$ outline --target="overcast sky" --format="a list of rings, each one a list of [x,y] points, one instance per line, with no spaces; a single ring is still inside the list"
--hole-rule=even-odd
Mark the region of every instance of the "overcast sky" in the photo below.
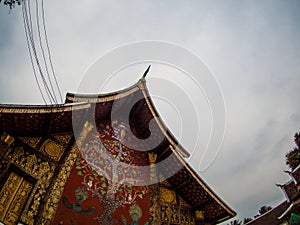
[[[155,40],[174,43],[195,53],[203,60],[213,73],[223,93],[226,109],[226,131],[224,140],[218,155],[209,168],[198,173],[214,191],[237,212],[239,218],[252,217],[257,213],[260,206],[265,205],[277,206],[284,198],[283,193],[275,184],[285,182],[290,178],[282,171],[288,169],[285,165],[285,154],[294,147],[293,134],[300,130],[300,107],[298,94],[300,87],[300,1],[295,1],[165,1],[102,1],[98,0],[80,1],[45,1],[45,12],[47,29],[54,65],[63,95],[67,92],[76,92],[84,75],[93,62],[112,49],[134,41]],[[0,99],[0,103],[43,104],[35,82],[28,54],[20,7],[16,7],[9,15],[7,8],[0,5]],[[161,106],[158,110],[175,135],[181,135],[181,125],[191,123],[180,115],[183,109],[178,106],[177,117],[183,120],[177,122],[172,113]],[[158,87],[151,86],[151,77],[159,77],[167,79],[172,68],[158,70],[159,65],[149,73],[149,91],[153,94]],[[136,74],[109,87],[117,89],[125,87],[137,81],[144,69],[144,65],[137,68]],[[199,156],[195,153],[195,157],[190,159],[196,169]],[[169,95],[158,94],[161,99],[168,99]],[[186,139],[184,145],[189,149]],[[180,82],[176,85],[185,85]]]

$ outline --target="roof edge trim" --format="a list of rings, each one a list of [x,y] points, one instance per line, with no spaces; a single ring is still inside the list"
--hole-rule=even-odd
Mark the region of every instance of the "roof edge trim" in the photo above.
[[[117,99],[119,99],[129,95],[139,90],[138,85],[136,82],[135,84],[130,86],[130,87],[112,92],[103,94],[85,94],[81,93],[77,94],[78,93],[73,93],[67,92],[66,97],[66,101],[77,102],[87,102],[98,103],[110,101]]]
[[[161,119],[155,107],[149,94],[148,90],[146,86],[146,82],[144,78],[141,78],[137,84],[139,88],[142,92],[146,101],[146,103],[153,117],[161,130],[169,142],[171,143],[172,147],[176,149],[184,158],[187,158],[191,155],[182,147],[184,146],[180,145],[176,139]]]
[[[231,209],[215,192],[203,181],[199,177],[195,172],[184,160],[175,150],[171,145],[170,147],[173,152],[178,159],[189,172],[192,176],[200,185],[213,199],[229,213],[232,217],[237,215],[236,212]]]
[[[0,113],[15,113],[13,114],[22,113],[34,114],[37,113],[57,113],[70,111],[87,109],[90,108],[90,104],[85,102],[81,102],[81,103],[52,105],[22,105],[4,104],[0,104]]]

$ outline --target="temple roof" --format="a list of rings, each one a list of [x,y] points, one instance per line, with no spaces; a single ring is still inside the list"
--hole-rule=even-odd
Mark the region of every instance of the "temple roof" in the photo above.
[[[286,199],[285,201],[276,207],[264,214],[255,219],[247,224],[248,225],[271,224],[277,225],[278,224],[282,224],[283,221],[287,221],[289,216],[300,208],[300,197],[299,199],[300,194],[299,190],[300,166],[296,167],[292,172],[288,172],[291,177],[292,178],[285,183],[283,184],[277,184],[282,190],[284,192]]]
[[[41,105],[0,105],[0,132],[6,132],[13,136],[41,136],[49,134],[62,133],[73,132],[72,116],[76,116],[75,120],[80,121],[82,117],[91,106],[87,103],[78,103],[76,104],[50,105],[49,106]]]
[[[281,220],[277,217],[280,217],[283,212],[285,211],[289,204],[287,201],[284,201],[276,207],[262,215],[247,223],[247,225],[264,225],[268,224],[277,225],[282,224],[283,220]]]
[[[296,184],[300,184],[300,165],[294,169],[290,174],[290,175],[293,179],[295,183]]]
[[[148,151],[153,152],[158,155],[156,164],[157,170],[162,176],[167,178],[167,180],[186,201],[197,210],[204,211],[206,220],[211,223],[215,224],[230,218],[237,214],[221,200],[185,161],[183,158],[189,157],[189,153],[180,145],[174,136],[164,123],[157,111],[152,101],[146,86],[145,80],[141,79],[139,82],[126,89],[106,94],[81,94],[67,93],[66,99],[66,103],[79,102],[87,102],[93,105],[93,114],[91,118],[96,121],[107,120],[121,119],[126,120],[128,116],[129,125],[135,136],[142,138],[148,138],[150,134],[154,136],[156,142],[161,143],[154,148]],[[129,107],[131,112],[121,111]],[[152,124],[151,132],[149,128],[152,120],[156,122]],[[112,116],[112,111],[118,112],[116,116]]]
[[[290,202],[294,200],[299,197],[299,193],[300,194],[295,183],[293,179],[290,179],[289,181],[282,185],[277,185],[280,186],[284,193],[288,202]]]
[[[51,134],[73,132],[74,121],[82,125],[86,120],[96,125],[104,121],[125,121],[125,126],[128,126],[134,135],[148,144],[156,143],[158,144],[146,150],[157,154],[157,169],[162,177],[165,177],[168,181],[180,195],[187,202],[196,210],[204,211],[207,222],[214,224],[230,218],[237,214],[220,198],[209,187],[186,162],[183,158],[189,157],[189,153],[180,145],[172,133],[169,131],[157,112],[146,87],[145,80],[141,79],[139,82],[128,88],[113,93],[92,95],[67,93],[65,104],[52,106],[22,105],[0,105],[0,131],[8,133],[13,136],[41,136]]]

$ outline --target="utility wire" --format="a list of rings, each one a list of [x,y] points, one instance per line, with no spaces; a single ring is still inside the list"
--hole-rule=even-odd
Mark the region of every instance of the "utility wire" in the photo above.
[[[45,56],[44,48],[43,47],[41,35],[40,28],[39,17],[39,13],[38,0],[36,0],[36,18],[38,34],[40,47],[41,48],[41,52],[43,59],[45,67],[46,72],[50,86],[54,99],[57,100],[56,96],[52,83],[49,73],[48,68],[47,62]]]
[[[52,72],[55,82],[56,86],[58,90],[61,102],[63,102],[62,93],[61,95],[61,90],[57,81],[56,74],[55,74],[53,65],[52,60],[51,54],[49,46],[48,37],[46,30],[45,21],[44,4],[44,0],[41,0],[42,10],[42,15],[43,25],[45,37],[46,44],[48,52],[49,60]]]
[[[39,59],[38,54],[34,40],[33,31],[32,20],[31,9],[30,0],[27,0],[28,5],[27,8],[28,7],[26,15],[27,17],[27,22],[28,20],[28,15],[29,17],[29,22],[30,26],[29,31],[29,35],[31,43],[31,45],[34,55],[33,53],[39,72],[43,83],[42,83],[45,89],[51,104],[56,103],[56,100],[51,92],[47,82],[43,73],[43,69],[40,63]],[[24,8],[26,9],[26,7]]]
[[[39,91],[45,104],[47,105],[47,102],[46,101],[43,93],[38,80],[35,67],[33,62],[33,58],[32,55],[29,41],[28,32],[25,19],[25,7],[24,5],[26,4],[22,4],[22,8],[23,20],[24,28],[26,37],[26,41],[30,57],[30,59],[33,70],[36,82],[38,86]]]
[[[38,47],[35,43],[34,36],[33,22],[31,10],[31,5],[30,0],[23,0],[22,9],[23,19],[27,45],[29,52],[30,59],[34,74],[38,87],[40,93],[42,97],[45,104],[47,105],[47,102],[45,96],[46,95],[51,105],[52,104],[58,104],[58,100],[57,96],[59,96],[62,103],[63,101],[61,93],[54,70],[48,40],[45,23],[44,4],[42,0],[41,9],[41,20],[40,15],[38,0],[35,1],[35,11],[37,31],[38,40],[39,44]],[[40,21],[42,24],[44,33],[42,38]],[[45,42],[46,44],[46,52],[43,43]],[[39,54],[43,55],[41,61],[39,55]],[[49,57],[47,61],[46,54]],[[49,68],[49,64],[51,69],[51,74]]]

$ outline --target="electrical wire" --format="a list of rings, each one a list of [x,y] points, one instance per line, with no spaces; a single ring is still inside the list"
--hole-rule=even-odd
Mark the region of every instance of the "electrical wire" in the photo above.
[[[38,86],[39,91],[45,104],[47,105],[47,102],[45,98],[39,83],[36,72],[35,67],[33,62],[33,58],[32,55],[29,41],[28,32],[25,19],[25,7],[24,5],[26,4],[22,4],[22,8],[23,20],[24,28],[26,37],[26,41],[30,57],[30,59],[33,70],[36,82]]]
[[[46,92],[46,96],[47,95],[50,102],[52,105],[52,99],[48,89],[47,86],[46,82],[43,75],[41,66],[38,59],[33,36],[33,32],[32,21],[31,17],[30,4],[29,0],[28,1],[28,6],[27,6],[25,1],[24,3],[25,21],[27,29],[29,40],[30,45],[33,55],[34,60],[34,64],[36,64],[39,74],[42,80],[42,84]]]
[[[49,45],[46,29],[45,22],[44,4],[42,0],[41,9],[41,19],[40,16],[38,0],[35,1],[35,11],[37,31],[38,41],[38,49],[34,39],[33,18],[32,20],[31,5],[30,0],[23,0],[22,9],[23,19],[27,45],[29,52],[30,59],[34,74],[37,85],[44,102],[47,106],[46,95],[50,104],[58,104],[57,96],[59,96],[61,102],[63,101],[60,88],[58,84],[53,65]],[[42,19],[43,33],[43,37],[42,39],[40,20]],[[46,48],[44,48],[43,39],[46,44]],[[49,65],[51,69],[51,74],[49,71]],[[41,61],[39,55],[41,54],[42,58]],[[46,55],[46,53],[48,57],[47,61]]]
[[[42,67],[40,63],[36,47],[34,40],[33,32],[32,19],[30,3],[30,0],[27,0],[28,6],[27,6],[28,8],[26,12],[27,20],[28,23],[28,15],[29,17],[29,24],[30,26],[29,31],[29,35],[32,49],[34,54],[33,53],[39,72],[39,73],[43,82],[44,89],[45,89],[48,96],[49,100],[51,103],[51,104],[56,103],[56,100],[51,92],[51,91],[45,78]],[[26,10],[26,7],[25,8]]]
[[[61,90],[58,83],[55,72],[54,73],[54,68],[53,66],[51,54],[49,46],[48,37],[46,30],[45,20],[44,5],[44,0],[41,0],[42,10],[42,15],[43,25],[45,37],[46,44],[48,52],[49,60],[52,72],[55,82],[56,86],[58,90],[61,102],[63,102],[63,100]]]
[[[39,13],[38,0],[36,0],[36,18],[38,34],[40,48],[44,63],[47,76],[48,80],[53,96],[55,100],[57,100],[56,96],[52,83],[51,79],[49,74],[48,67],[47,63],[43,46],[42,41],[40,29],[39,17]]]

